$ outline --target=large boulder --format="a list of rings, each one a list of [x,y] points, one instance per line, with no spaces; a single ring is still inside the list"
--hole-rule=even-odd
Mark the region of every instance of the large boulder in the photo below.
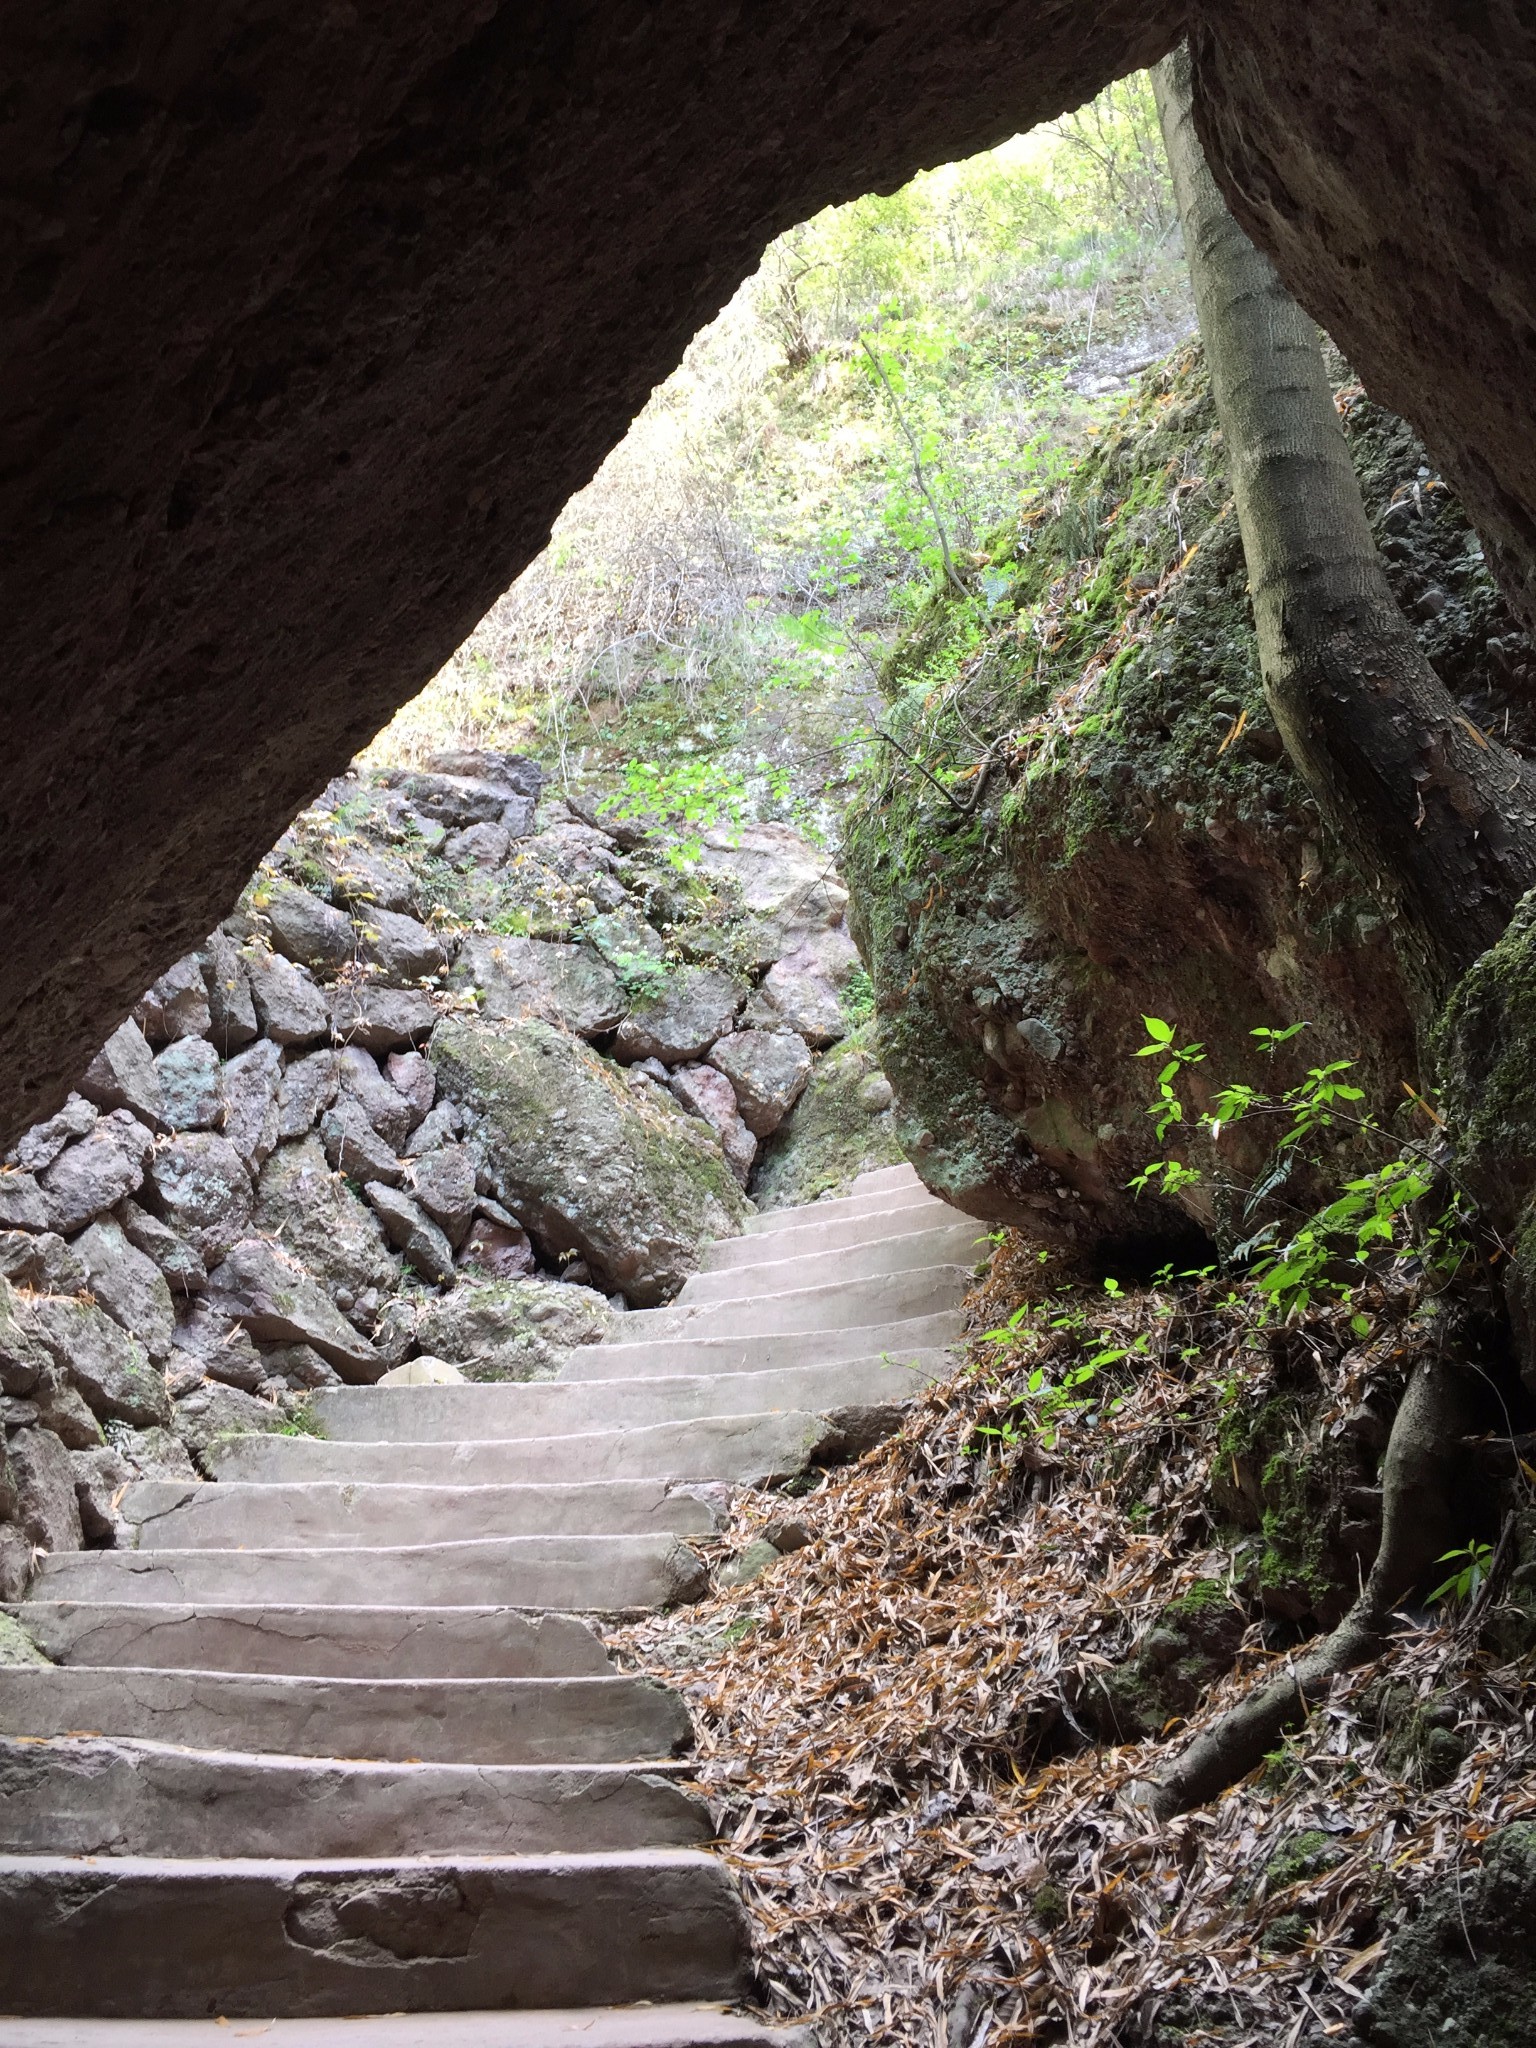
[[[743,1122],[731,1082],[714,1066],[690,1063],[674,1070],[668,1084],[674,1097],[688,1113],[701,1119],[715,1131],[728,1164],[743,1187],[747,1184],[758,1143]]]
[[[810,1047],[824,1048],[842,1037],[849,1028],[836,985],[812,950],[802,949],[775,962],[764,979],[757,998],[757,1009],[766,1009],[768,1017],[800,1035]]]
[[[323,1112],[334,1102],[339,1084],[339,1066],[332,1052],[312,1052],[290,1062],[283,1072],[278,1088],[278,1135],[280,1141],[302,1137],[313,1129]]]
[[[344,984],[331,992],[330,1017],[334,1037],[345,1043],[354,1044],[376,1055],[409,1049],[426,1038],[436,1024],[437,1014],[430,999],[420,991],[390,989],[368,984]]]
[[[746,992],[731,975],[707,967],[687,967],[668,974],[659,993],[636,1006],[620,1025],[614,1048],[617,1057],[631,1062],[653,1057],[670,1066],[701,1058],[718,1039],[732,1031]]]
[[[624,1016],[627,1004],[621,983],[601,955],[590,946],[489,934],[470,937],[462,948],[451,979],[454,986],[479,990],[481,1015],[494,1019],[537,1018],[583,1036],[595,1036],[612,1030]]]
[[[190,1132],[164,1142],[153,1155],[146,1182],[146,1195],[176,1232],[192,1244],[207,1265],[215,1264],[246,1232],[252,1205],[252,1180],[238,1152],[221,1134],[210,1132]],[[59,1165],[67,1165],[70,1154]]]
[[[33,1333],[21,1303],[8,1280],[0,1279],[0,1394],[17,1397],[29,1395],[34,1389],[47,1362],[47,1355]]]
[[[373,1058],[360,1047],[353,1045],[342,1049],[338,1055],[338,1080],[343,1097],[353,1099],[360,1105],[370,1124],[387,1145],[391,1153],[397,1155],[420,1117],[415,1105],[400,1094],[384,1076]]]
[[[374,1181],[364,1188],[365,1199],[377,1214],[388,1237],[415,1273],[434,1285],[452,1284],[454,1276],[454,1250],[444,1232],[413,1197],[394,1186]]]
[[[149,1042],[163,1044],[190,1037],[206,1036],[213,1018],[203,969],[197,955],[187,955],[165,972],[137,1004],[132,1017]]]
[[[9,1441],[11,1474],[18,1501],[16,1521],[31,1543],[48,1552],[74,1551],[85,1547],[70,1451],[49,1430],[34,1427],[18,1430]]]
[[[505,1022],[453,1016],[438,1026],[431,1053],[443,1090],[477,1114],[489,1170],[535,1235],[556,1253],[579,1252],[604,1284],[643,1306],[669,1300],[696,1265],[704,1243],[735,1232],[745,1214],[745,1201],[712,1136],[668,1105],[639,1098],[610,1064],[578,1041],[538,1021]]]
[[[327,1158],[337,1171],[361,1183],[379,1181],[389,1185],[398,1185],[404,1173],[392,1148],[378,1135],[362,1105],[354,1096],[346,1095],[321,1118],[320,1132]]]
[[[372,1345],[347,1320],[339,1308],[298,1262],[266,1238],[248,1238],[239,1243],[209,1276],[209,1298],[261,1342],[308,1344],[350,1381],[371,1382],[383,1366]]]
[[[173,1291],[182,1294],[198,1293],[206,1284],[206,1264],[198,1249],[162,1220],[126,1197],[114,1212],[128,1242],[152,1260]],[[68,1291],[57,1287],[52,1291]]]
[[[121,1327],[143,1344],[151,1360],[163,1364],[170,1350],[175,1327],[175,1311],[168,1280],[153,1259],[130,1242],[121,1224],[111,1217],[98,1219],[76,1240],[75,1249],[86,1265],[94,1298]]]
[[[788,1031],[746,1030],[729,1034],[714,1044],[708,1061],[731,1082],[745,1127],[757,1138],[765,1137],[777,1128],[801,1096],[813,1068],[813,1058],[802,1036]]]
[[[762,1147],[753,1186],[754,1201],[762,1209],[790,1206],[845,1192],[858,1173],[901,1162],[903,1155],[897,1136],[893,1092],[875,1057],[872,1028],[866,1024],[825,1055],[790,1114]]]
[[[603,1297],[591,1289],[573,1284],[513,1279],[462,1284],[423,1308],[414,1322],[414,1340],[421,1352],[461,1367],[465,1378],[474,1381],[527,1380],[553,1376],[560,1368],[563,1350],[604,1339],[614,1315]]]
[[[330,1019],[324,995],[307,969],[276,952],[252,947],[243,954],[245,970],[259,1023],[266,1036],[281,1046],[311,1046],[330,1037]]]
[[[184,1037],[167,1046],[155,1060],[155,1070],[161,1093],[161,1118],[167,1129],[177,1132],[218,1128],[224,1117],[223,1068],[215,1046],[200,1037]]]
[[[278,1144],[281,1126],[278,1103],[282,1074],[281,1053],[273,1042],[264,1038],[225,1063],[221,1082],[224,1103],[223,1134],[249,1170],[254,1174]]]
[[[146,1165],[155,1150],[152,1133],[126,1110],[118,1110],[100,1119],[88,1135],[62,1152],[39,1178],[46,1197],[51,1228],[61,1236],[70,1236],[95,1217],[114,1207],[125,1196],[135,1193],[144,1182]]]
[[[376,849],[353,841],[330,851],[332,893],[338,901],[353,908],[364,921],[377,912],[411,912],[416,905],[416,876],[408,864]]]
[[[714,879],[729,902],[745,914],[731,929],[731,946],[743,963],[766,968],[812,936],[840,923],[849,899],[826,854],[788,825],[768,823],[706,832],[699,858],[702,869]]]
[[[380,909],[369,909],[359,917],[358,927],[362,957],[377,966],[387,980],[407,984],[440,973],[449,965],[449,948],[443,936],[407,914]]]
[[[6,1157],[6,1163],[35,1174],[44,1170],[59,1156],[72,1139],[87,1135],[95,1125],[99,1114],[95,1106],[77,1093],[71,1093],[63,1109],[54,1116],[30,1128]]]
[[[254,1222],[258,1232],[278,1240],[306,1271],[317,1278],[338,1305],[348,1311],[369,1291],[387,1292],[396,1285],[397,1273],[377,1218],[330,1167],[319,1141],[313,1138],[280,1147],[264,1165],[258,1183]]]
[[[80,1093],[105,1110],[127,1110],[154,1129],[162,1127],[161,1089],[150,1047],[138,1025],[130,1017],[114,1031],[87,1067],[80,1084]]]
[[[476,1160],[469,1146],[449,1143],[418,1158],[407,1175],[417,1201],[455,1247],[461,1244],[470,1227],[476,1204]]]
[[[34,1176],[18,1168],[4,1166],[0,1171],[0,1230],[47,1231],[50,1221],[49,1206]]]
[[[169,1401],[163,1372],[152,1363],[144,1346],[98,1306],[72,1297],[44,1296],[31,1303],[30,1323],[38,1338],[96,1416],[144,1426],[169,1420]]]
[[[290,960],[312,970],[333,973],[356,956],[359,938],[349,917],[304,888],[284,881],[272,887],[261,907],[270,928],[275,949]]]

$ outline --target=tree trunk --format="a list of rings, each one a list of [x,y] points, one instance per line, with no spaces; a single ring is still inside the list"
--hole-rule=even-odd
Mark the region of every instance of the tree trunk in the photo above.
[[[1208,169],[1191,117],[1190,59],[1183,46],[1155,67],[1153,78],[1246,556],[1266,695],[1289,755],[1334,830],[1392,918],[1407,962],[1431,1002],[1500,936],[1517,899],[1536,882],[1536,774],[1473,727],[1426,660],[1386,581],[1326,376],[1317,330],[1231,216]]]

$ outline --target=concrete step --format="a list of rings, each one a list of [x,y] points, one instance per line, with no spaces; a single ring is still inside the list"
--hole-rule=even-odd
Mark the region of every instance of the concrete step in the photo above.
[[[374,1546],[388,1549],[496,1537],[648,1534],[709,1537],[716,1529],[715,1513],[700,1497],[670,1490],[662,1480],[622,1480],[585,1484],[528,1484],[506,1488],[316,1482],[274,1487],[225,1482],[149,1481],[130,1487],[120,1505],[120,1514],[137,1528],[137,1549],[192,1548]]]
[[[919,1183],[913,1187],[823,1199],[811,1203],[761,1211],[747,1218],[743,1228],[743,1235],[748,1238],[795,1228],[815,1219],[831,1221],[877,1213],[892,1213],[910,1207],[940,1204],[938,1199]]]
[[[929,1352],[897,1359],[878,1356],[760,1373],[524,1383],[436,1385],[324,1389],[312,1398],[310,1413],[328,1441],[484,1441],[500,1437],[555,1437],[775,1409],[819,1412],[829,1408],[899,1402],[913,1397],[932,1377],[948,1368],[948,1354]],[[551,1478],[572,1476],[557,1467]]]
[[[623,1676],[545,1679],[349,1679],[68,1666],[0,1668],[0,1734],[16,1737],[107,1736],[176,1743],[190,1748],[404,1762],[559,1765],[640,1762],[677,1754],[693,1740],[687,1712],[679,1696],[649,1681]]]
[[[676,1297],[677,1305],[762,1301],[828,1283],[847,1285],[884,1279],[917,1268],[951,1264],[971,1268],[988,1249],[982,1227],[970,1218],[954,1219],[905,1237],[884,1235],[858,1243],[793,1253],[788,1257],[694,1273]]]
[[[534,1855],[699,1844],[714,1830],[704,1801],[649,1766],[558,1767],[380,1763],[198,1750],[147,1741],[66,1738],[41,1742],[0,1740],[0,1854],[249,1858],[435,1855]]]
[[[0,2011],[47,2015],[256,2018],[631,2002],[736,1999],[748,1989],[749,1948],[742,1908],[721,1863],[690,1850],[649,1850],[554,1858],[214,1861],[45,1857],[0,1859]]]
[[[936,1350],[956,1342],[964,1333],[964,1316],[956,1309],[895,1322],[824,1332],[794,1332],[750,1338],[713,1337],[627,1342],[620,1340],[577,1347],[568,1352],[559,1376],[561,1381],[617,1379],[632,1376],[687,1376],[710,1373],[757,1373],[889,1354],[900,1357]]]
[[[972,1283],[972,1262],[945,1264],[850,1282],[833,1280],[758,1299],[717,1302],[675,1302],[663,1308],[630,1311],[621,1321],[625,1341],[649,1341],[663,1338],[721,1336],[744,1338],[786,1333],[837,1330],[875,1322],[899,1320],[956,1309]]]
[[[862,1212],[838,1219],[819,1218],[813,1209],[794,1212],[802,1220],[774,1231],[717,1240],[705,1251],[701,1271],[708,1272],[745,1267],[757,1268],[774,1260],[899,1238],[907,1239],[961,1220],[958,1212],[945,1204],[931,1200]],[[975,1224],[978,1236],[984,1227]]]
[[[895,1165],[866,1171],[855,1177],[850,1191],[855,1195],[872,1192],[922,1187],[921,1181],[911,1163],[903,1162]]]
[[[22,1624],[47,1656],[57,1664],[204,1670],[341,1678],[450,1679],[609,1676],[613,1668],[602,1642],[588,1625],[561,1614],[529,1614],[503,1606],[440,1608],[372,1606],[342,1607],[266,1604],[192,1605],[34,1600],[5,1611]]]
[[[261,2022],[261,2048],[818,2048],[812,2029],[798,2026],[771,2027],[749,2016],[717,2005],[660,2005],[511,2012],[394,2013],[338,2019],[274,2019]],[[223,2019],[173,2020],[8,2019],[5,2048],[230,2048],[232,2036]]]
[[[707,1571],[695,1552],[664,1536],[518,1537],[388,1548],[266,1548],[106,1550],[53,1554],[42,1561],[32,1588],[40,1599],[62,1601],[295,1605],[303,1601],[323,1606],[465,1607],[497,1601],[524,1607],[600,1613],[654,1609],[697,1598],[708,1588]]]

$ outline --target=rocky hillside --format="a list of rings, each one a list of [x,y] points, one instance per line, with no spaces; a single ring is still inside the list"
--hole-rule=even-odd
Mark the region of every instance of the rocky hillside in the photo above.
[[[844,921],[846,894],[821,851],[783,825],[710,832],[684,854],[665,826],[577,813],[547,791],[538,764],[519,756],[477,754],[337,781],[284,837],[224,924],[156,983],[91,1062],[62,1111],[24,1134],[0,1170],[0,1598],[19,1596],[35,1551],[116,1541],[115,1495],[131,1477],[187,1475],[216,1438],[237,1429],[302,1430],[308,1389],[384,1377],[532,1378],[553,1369],[555,1347],[597,1340],[618,1312],[670,1299],[713,1238],[736,1230],[756,1191],[765,1206],[812,1198],[895,1155],[889,1090],[858,1034],[862,972]]]

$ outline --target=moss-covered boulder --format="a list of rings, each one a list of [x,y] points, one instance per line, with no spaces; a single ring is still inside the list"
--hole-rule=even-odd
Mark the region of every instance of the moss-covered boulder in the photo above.
[[[1168,1606],[1123,1662],[1096,1675],[1078,1706],[1102,1740],[1118,1743],[1142,1741],[1158,1734],[1172,1720],[1196,1712],[1213,1683],[1230,1669],[1247,1627],[1247,1616],[1226,1583],[1205,1579]]]
[[[1417,1918],[1398,1930],[1355,2020],[1356,2032],[1373,2048],[1528,2048],[1536,2012],[1536,1826],[1525,1824],[1506,1828],[1485,1843],[1480,1867],[1464,1866],[1430,1895]]]
[[[896,1133],[893,1090],[880,1069],[873,1047],[873,1028],[867,1022],[824,1056],[789,1115],[763,1144],[752,1185],[753,1199],[762,1210],[790,1206],[845,1192],[852,1180],[862,1172],[901,1161],[903,1156]]]
[[[567,1348],[602,1340],[614,1319],[605,1298],[589,1287],[538,1280],[464,1281],[443,1297],[423,1299],[413,1335],[420,1352],[459,1366],[468,1381],[522,1381],[555,1376]]]
[[[1416,1002],[1399,971],[1387,927],[1287,762],[1261,688],[1241,544],[1200,352],[1190,348],[1151,372],[1065,488],[1033,499],[988,546],[990,561],[974,597],[939,592],[888,666],[886,723],[905,749],[953,793],[946,799],[892,748],[875,756],[844,846],[854,925],[876,989],[881,1063],[897,1091],[901,1142],[928,1184],[974,1214],[1095,1248],[1117,1239],[1173,1246],[1195,1226],[1230,1242],[1250,1233],[1241,1194],[1268,1163],[1273,1127],[1239,1123],[1212,1146],[1185,1124],[1173,1137],[1203,1177],[1171,1203],[1127,1194],[1126,1181],[1160,1150],[1148,1121],[1143,1016],[1159,1016],[1206,1050],[1185,1091],[1194,1110],[1232,1080],[1279,1091],[1321,1062],[1348,1058],[1372,1108],[1385,1114],[1416,1074]],[[1402,424],[1358,396],[1345,392],[1346,426],[1394,587],[1419,625],[1426,650],[1474,719],[1521,718],[1528,644],[1503,611],[1475,537],[1447,492],[1423,487],[1424,455]],[[1251,1033],[1304,1020],[1310,1029],[1266,1060]],[[1300,1169],[1282,1196],[1303,1203],[1315,1192]]]
[[[475,1117],[488,1168],[517,1212],[550,1251],[580,1253],[602,1284],[644,1307],[668,1301],[696,1267],[704,1244],[738,1230],[748,1208],[710,1127],[681,1113],[655,1088],[631,1085],[622,1069],[546,1023],[451,1017],[434,1034],[430,1053],[441,1088]]]

